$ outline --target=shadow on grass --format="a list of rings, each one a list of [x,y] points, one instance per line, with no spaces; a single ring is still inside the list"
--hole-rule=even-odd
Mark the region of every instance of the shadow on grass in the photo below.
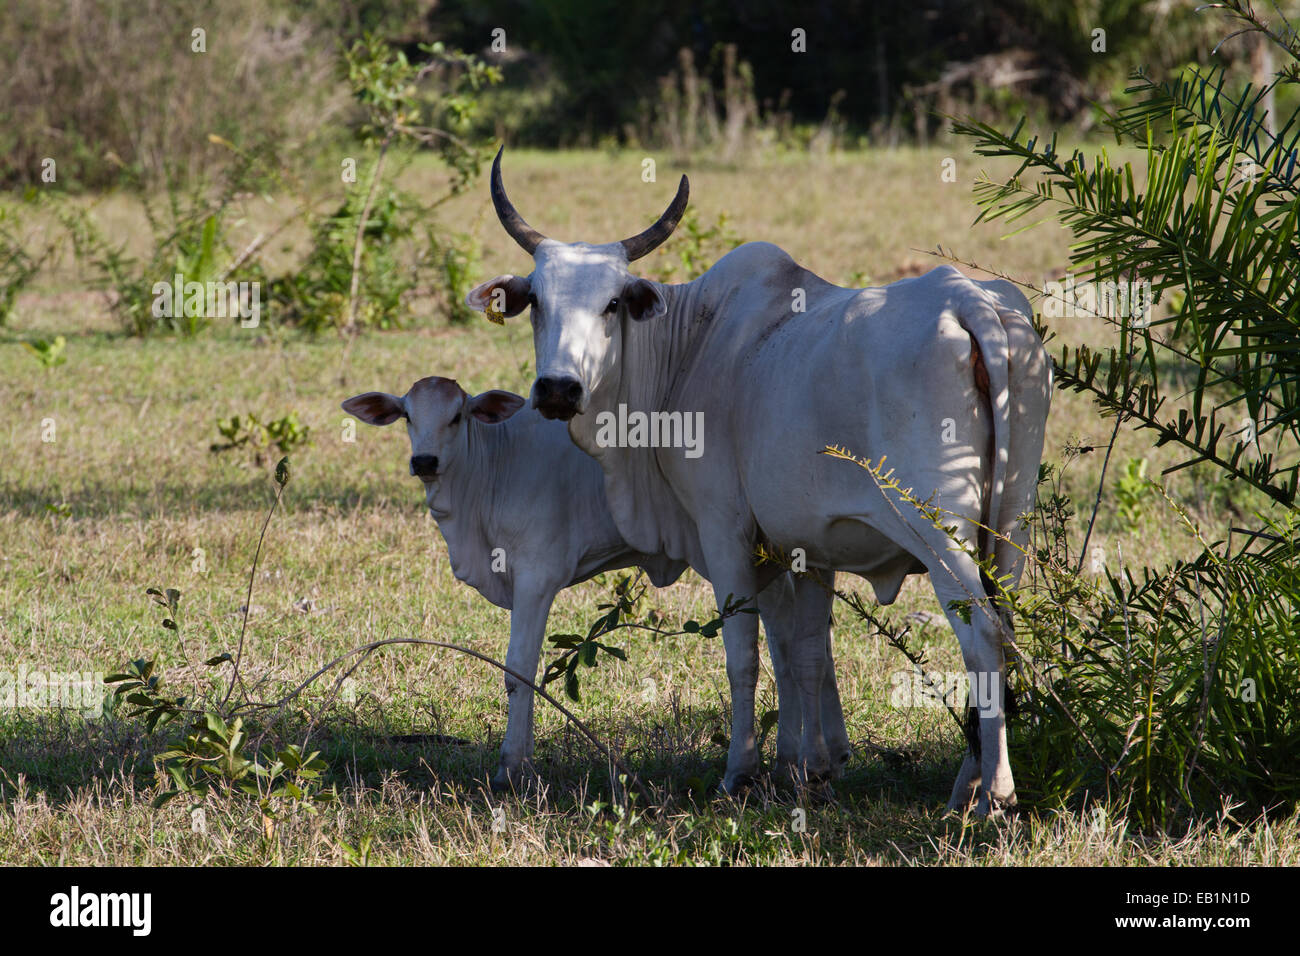
[[[493,793],[487,783],[497,763],[499,738],[472,739],[359,719],[354,709],[333,709],[307,740],[307,751],[319,750],[327,765],[321,789],[337,788],[340,803],[381,831],[407,826],[392,816],[392,808],[411,805],[401,793],[424,793],[434,805],[455,808],[451,819],[493,820],[503,805],[512,819],[544,818],[543,828],[622,863],[766,863],[862,861],[917,863],[952,861],[952,847],[959,846],[966,863],[983,858],[999,840],[997,826],[944,814],[943,807],[959,757],[942,742],[909,747],[907,760],[891,759],[878,749],[860,749],[832,793],[796,789],[779,773],[762,773],[742,795],[726,798],[716,788],[725,763],[725,747],[707,735],[723,716],[716,708],[680,709],[639,720],[623,717],[596,723],[595,732],[625,755],[627,768],[642,785],[631,798],[634,817],[616,806],[615,783],[601,756],[568,726],[539,736],[534,774],[515,792]],[[110,715],[92,722],[55,713],[0,720],[0,801],[11,815],[19,798],[44,802],[56,815],[83,807],[88,790],[100,795],[94,799],[146,804],[158,789],[152,759],[180,737],[180,727],[145,735],[139,722]],[[306,725],[299,715],[284,714],[275,729],[279,743],[304,741]]]
[[[457,733],[424,732],[424,728],[392,725],[372,713],[361,720],[354,708],[336,706],[310,728],[299,711],[262,725],[247,720],[251,740],[265,730],[267,744],[304,743],[306,750],[318,750],[329,766],[323,786],[336,785],[341,792],[377,787],[394,774],[415,789],[453,788],[469,792],[485,788],[498,763],[500,739],[495,732],[473,738],[457,727]],[[108,712],[94,720],[65,711],[19,713],[0,722],[0,781],[5,784],[7,806],[13,800],[13,788],[21,775],[29,793],[40,792],[53,807],[69,801],[77,790],[123,772],[142,788],[154,785],[154,757],[183,738],[184,728],[175,724],[148,734],[140,721]],[[709,737],[725,718],[716,708],[674,707],[647,721],[594,722],[593,731],[621,756],[625,767],[649,794],[671,802],[715,799],[725,766],[726,746]],[[835,800],[943,803],[960,759],[941,744],[907,748],[905,761],[888,751],[856,751],[843,778],[833,786]],[[584,793],[594,799],[611,799],[615,781],[604,759],[570,724],[538,736],[532,771],[517,795],[535,793],[539,787],[562,802],[565,793]],[[752,789],[760,794],[798,796],[784,775],[766,766]]]

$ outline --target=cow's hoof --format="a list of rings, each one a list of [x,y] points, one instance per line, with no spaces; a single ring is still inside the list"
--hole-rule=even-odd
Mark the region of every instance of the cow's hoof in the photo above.
[[[798,768],[794,778],[795,788],[801,798],[810,800],[814,802],[823,802],[834,799],[834,790],[831,782],[834,776],[834,768],[828,764],[824,767],[815,769],[805,766]]]
[[[772,767],[770,776],[775,786],[798,788],[800,782],[800,775],[796,761],[786,763],[777,763]]]
[[[956,797],[950,798],[945,808],[946,812],[961,815],[966,813],[973,809],[974,806],[973,793],[971,799],[963,799]]]
[[[793,773],[798,763],[797,749],[792,748],[788,751],[778,750],[773,763],[773,771],[783,773]]]
[[[833,786],[829,778],[801,779],[796,786],[797,798],[802,802],[813,805],[835,802],[836,798]]]
[[[726,776],[719,787],[719,792],[725,796],[736,797],[746,794],[754,785],[756,777],[755,773],[740,773]]]
[[[492,792],[499,793],[517,792],[523,790],[530,777],[528,769],[522,766],[513,768],[499,767],[490,782]]]
[[[838,779],[842,778],[846,770],[851,754],[850,750],[846,749],[841,752],[833,753],[830,759],[830,779]]]
[[[810,748],[801,756],[796,765],[797,777],[798,782],[804,785],[817,785],[832,778],[834,767],[824,748],[820,747]]]
[[[977,802],[978,788],[977,784],[955,788],[946,806],[946,811],[963,814],[974,809]]]
[[[971,753],[967,753],[964,759],[947,805],[947,810],[956,813],[967,813],[975,803],[981,788],[981,775],[978,762]]]
[[[1017,813],[1017,805],[1014,793],[1001,798],[991,796],[988,791],[982,791],[974,807],[974,815],[988,819],[994,819],[1009,818]]]

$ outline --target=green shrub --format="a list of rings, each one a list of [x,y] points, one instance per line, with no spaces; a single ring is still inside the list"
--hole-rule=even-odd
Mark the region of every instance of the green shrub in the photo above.
[[[486,155],[485,147],[469,134],[482,88],[499,81],[499,73],[474,57],[436,43],[420,49],[429,59],[418,65],[376,37],[367,35],[346,51],[344,63],[352,93],[364,116],[358,130],[362,146],[378,151],[364,176],[359,176],[336,211],[314,223],[312,248],[301,268],[274,281],[272,292],[285,322],[316,333],[334,327],[351,333],[361,328],[392,328],[409,317],[409,298],[418,285],[421,268],[431,265],[449,294],[451,319],[460,321],[469,317],[461,302],[476,255],[472,243],[458,234],[441,235],[433,222],[434,207],[469,186]],[[396,154],[409,159],[413,147],[431,148],[452,174],[447,194],[426,203],[390,185],[388,160]],[[415,241],[421,223],[426,243],[421,249]]]
[[[679,224],[665,246],[665,251],[675,256],[678,262],[674,263],[670,259],[654,274],[657,280],[663,282],[686,282],[697,278],[710,268],[719,258],[738,246],[744,241],[731,229],[726,212],[720,213],[717,221],[711,226],[703,226],[694,207],[688,207]]]
[[[475,237],[467,233],[447,233],[440,236],[432,229],[427,229],[426,236],[428,254],[432,262],[443,307],[449,321],[461,324],[467,323],[477,318],[478,314],[465,303],[466,295],[480,278],[481,248]]]
[[[1197,558],[1162,569],[1118,569],[1093,578],[1082,576],[1058,537],[1035,545],[1035,578],[1019,595],[1005,597],[1013,609],[1019,661],[1010,669],[1019,709],[1009,724],[1009,741],[1020,799],[1036,806],[1068,806],[1085,797],[1127,807],[1135,824],[1168,827],[1191,814],[1214,814],[1227,805],[1245,805],[1249,813],[1300,805],[1300,599],[1300,522],[1293,517],[1261,534],[1204,546]],[[1036,527],[1054,523],[1041,507]]]
[[[330,213],[318,217],[302,183],[280,168],[278,150],[264,148],[255,137],[236,142],[223,133],[203,130],[203,143],[223,155],[220,175],[206,175],[204,163],[159,167],[156,178],[165,188],[144,192],[144,207],[153,238],[147,254],[138,260],[126,252],[126,243],[109,240],[90,209],[68,202],[52,203],[53,213],[71,238],[74,252],[108,296],[110,309],[124,329],[136,335],[170,331],[192,336],[212,327],[214,318],[239,318],[247,328],[261,323],[263,305],[276,304],[276,320],[314,333],[327,329],[392,328],[406,321],[423,273],[431,273],[436,293],[445,293],[449,318],[464,321],[471,315],[462,303],[477,265],[477,246],[469,235],[440,229],[433,215],[437,205],[469,186],[486,155],[486,146],[471,133],[482,89],[499,80],[499,73],[476,58],[436,43],[421,47],[424,62],[413,62],[378,38],[367,35],[347,48],[340,62],[357,105],[356,144],[373,154],[368,164],[362,161],[342,200]],[[236,255],[228,237],[247,197],[268,184],[295,194],[298,206],[271,234],[306,215],[313,241],[299,268],[269,283],[259,257],[267,236],[261,235]],[[8,318],[15,296],[30,281],[53,248],[38,256],[28,252],[0,211],[0,325]],[[446,194],[428,201],[394,188],[390,178],[421,149],[433,151],[452,175]]]
[[[1126,529],[1132,532],[1136,532],[1145,513],[1145,504],[1152,494],[1152,486],[1147,476],[1148,461],[1144,459],[1129,459],[1116,484],[1116,496],[1119,515]]]
[[[13,314],[18,296],[26,288],[39,272],[44,261],[54,249],[50,247],[43,255],[33,256],[27,249],[27,240],[19,234],[21,223],[15,211],[0,207],[0,327],[6,326]]]
[[[237,181],[226,181],[212,196],[202,183],[183,191],[170,185],[166,191],[166,206],[161,211],[146,199],[144,207],[153,238],[148,258],[142,262],[125,253],[125,243],[115,245],[104,235],[89,209],[70,204],[55,206],[55,215],[70,235],[77,258],[95,274],[91,283],[109,292],[111,311],[125,331],[137,336],[166,331],[193,336],[212,326],[214,317],[239,323],[242,308],[261,322],[260,307],[224,292],[227,283],[253,291],[259,304],[265,277],[256,259],[235,259],[227,239],[227,221],[239,194]],[[188,294],[187,286],[195,282],[202,295]]]
[[[236,415],[217,421],[217,430],[225,441],[210,445],[210,451],[217,453],[244,447],[251,451],[254,462],[261,464],[268,463],[273,454],[273,448],[281,456],[287,455],[296,449],[310,444],[309,434],[310,428],[299,421],[297,413],[292,411],[280,418],[264,422],[254,413],[249,413],[242,417]]]
[[[65,352],[66,340],[63,335],[57,335],[52,340],[38,339],[22,343],[27,350],[33,355],[42,367],[49,371],[58,366],[66,363],[67,359]]]
[[[361,235],[355,314],[352,307],[354,259],[358,246],[358,229],[367,196],[359,190],[352,190],[334,213],[321,219],[314,225],[311,251],[296,271],[271,281],[271,296],[277,307],[275,320],[313,333],[347,327],[351,321],[361,327],[386,329],[400,326],[409,313],[408,295],[415,286],[415,276],[411,266],[404,267],[399,254],[401,243],[413,236],[415,204],[408,195],[387,187],[373,199]]]

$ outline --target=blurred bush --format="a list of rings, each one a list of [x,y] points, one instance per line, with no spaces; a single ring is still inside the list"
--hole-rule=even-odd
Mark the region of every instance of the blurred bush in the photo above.
[[[267,157],[294,152],[321,130],[347,104],[347,90],[336,73],[335,38],[292,4],[262,0],[200,0],[184,4],[171,0],[7,0],[0,22],[0,61],[8,66],[0,75],[0,186],[41,182],[42,159],[54,158],[58,183],[65,188],[98,188],[124,181],[151,184],[167,178],[192,179],[230,161],[229,153],[208,141],[211,132]]]

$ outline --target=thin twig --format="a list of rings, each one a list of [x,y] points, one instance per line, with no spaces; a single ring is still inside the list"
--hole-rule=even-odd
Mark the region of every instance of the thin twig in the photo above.
[[[1116,411],[1116,422],[1107,448],[1098,482],[1098,488],[1088,526],[1082,543],[1077,565],[1075,570],[1076,576],[1080,573],[1087,554],[1087,549],[1104,492],[1105,480],[1109,462],[1119,429],[1126,416],[1122,413]]]
[[[258,562],[269,523],[283,495],[285,484],[279,484],[276,496],[268,512],[260,534],[253,561],[242,615],[240,636],[234,663],[234,668],[225,698],[222,699],[221,709],[224,710],[230,698],[237,680],[243,688],[243,682],[239,672],[245,640],[247,622],[251,609],[251,598]]]
[[[456,651],[487,663],[526,685],[555,708],[579,730],[606,759],[613,769],[626,776],[629,782],[640,790],[644,790],[619,758],[571,711],[536,683],[498,660],[467,647],[450,643],[418,638],[390,638],[365,644],[348,651],[321,667],[289,693],[276,702],[255,705],[267,709],[280,708],[298,696],[302,691],[319,677],[351,656],[362,654],[361,659],[341,675],[335,686],[336,690],[347,677],[354,671],[376,650],[385,646],[404,644],[432,646]]]

